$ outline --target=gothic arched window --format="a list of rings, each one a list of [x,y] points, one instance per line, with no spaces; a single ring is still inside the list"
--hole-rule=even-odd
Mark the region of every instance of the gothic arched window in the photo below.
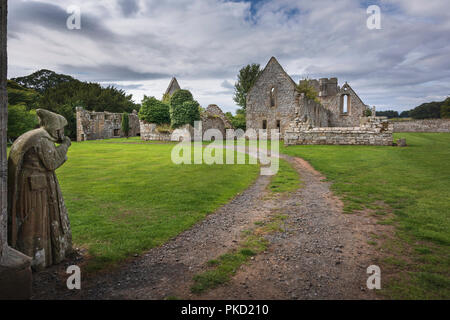
[[[270,105],[271,107],[275,107],[276,102],[275,100],[275,96],[276,92],[275,87],[272,87],[271,91],[270,92]]]
[[[347,114],[349,113],[350,105],[350,96],[347,94],[343,94],[341,98],[341,113],[343,114]]]

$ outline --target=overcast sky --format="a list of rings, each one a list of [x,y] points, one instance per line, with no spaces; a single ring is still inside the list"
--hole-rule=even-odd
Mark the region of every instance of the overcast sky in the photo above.
[[[8,44],[9,64],[8,77],[14,77],[26,75],[43,68],[70,75],[81,80],[100,82],[104,85],[112,84],[132,94],[135,101],[139,103],[144,94],[161,98],[172,76],[176,76],[182,88],[190,89],[202,106],[217,104],[225,111],[234,111],[237,107],[232,99],[236,75],[241,67],[250,63],[259,63],[263,68],[273,55],[297,83],[302,78],[338,77],[340,86],[347,80],[366,104],[377,106],[378,110],[406,110],[425,102],[445,99],[450,93],[450,0],[384,0],[378,1],[338,0],[276,0],[272,1],[258,0],[247,1],[205,0],[9,0]],[[381,30],[368,30],[366,23],[368,18],[367,7],[373,4],[381,7]],[[77,5],[81,10],[81,30],[69,30],[66,26],[69,5]]]

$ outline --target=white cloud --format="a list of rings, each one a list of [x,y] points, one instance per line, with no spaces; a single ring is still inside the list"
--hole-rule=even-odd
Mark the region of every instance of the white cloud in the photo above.
[[[250,2],[217,0],[138,0],[130,1],[116,0],[71,0],[70,4],[80,5],[82,15],[82,30],[68,31],[65,26],[66,8],[57,0],[38,0],[28,1],[16,0],[10,2],[9,77],[23,75],[42,68],[69,73],[77,78],[121,85],[139,101],[144,94],[160,97],[174,74],[183,88],[191,88],[195,97],[204,106],[214,103],[229,111],[236,109],[232,96],[232,85],[240,68],[249,63],[261,63],[263,68],[271,56],[276,56],[289,74],[295,75],[295,80],[307,76],[312,78],[337,76],[341,83],[347,80],[367,104],[391,109],[404,110],[431,99],[445,98],[450,92],[450,2],[445,0],[378,0],[382,10],[382,30],[370,30],[366,29],[366,8],[357,0],[330,1],[303,1],[281,0],[259,2],[252,7]]]

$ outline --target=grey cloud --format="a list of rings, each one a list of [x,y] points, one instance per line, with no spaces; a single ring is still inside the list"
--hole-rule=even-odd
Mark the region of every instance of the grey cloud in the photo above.
[[[224,89],[234,90],[234,85],[229,82],[228,80],[224,80],[221,84],[221,87],[226,88]]]
[[[128,90],[134,90],[143,88],[143,85],[141,84],[135,84],[125,85],[114,83],[103,83],[101,84],[104,88],[105,87],[111,86],[119,89]]]
[[[139,11],[139,4],[137,0],[119,0],[118,2],[121,8],[124,15],[124,16],[128,17],[135,14]]]
[[[115,39],[116,35],[101,24],[101,19],[81,10],[81,30],[69,30],[66,25],[67,20],[70,15],[62,7],[52,4],[35,1],[13,1],[9,11],[8,26],[11,31],[16,34],[23,32],[28,32],[37,26],[51,30],[55,30],[63,33],[67,36],[76,35],[82,35],[94,39],[105,41]]]
[[[67,13],[59,0],[45,0],[48,2],[11,0],[10,5],[10,54],[12,63],[24,70],[45,67],[70,74],[84,80],[114,83],[124,81],[163,80],[176,74],[179,80],[205,80],[205,87],[198,90],[199,96],[221,95],[222,101],[228,101],[224,108],[232,109],[232,82],[222,79],[235,79],[240,68],[249,63],[260,63],[263,68],[271,56],[275,56],[296,81],[305,76],[312,78],[338,77],[340,82],[348,81],[366,103],[391,108],[412,108],[417,101],[450,93],[449,85],[434,85],[450,82],[450,23],[441,17],[449,15],[450,2],[439,11],[436,0],[429,0],[426,5],[419,0],[382,0],[382,15],[382,30],[368,30],[365,26],[366,14],[365,9],[366,3],[356,0],[293,1],[289,0],[261,1],[255,5],[234,1],[229,2],[220,0],[132,1],[119,0],[119,17],[113,7],[105,6],[104,10],[82,11],[82,29],[73,31],[66,30]],[[71,35],[82,36],[95,41],[71,54],[61,50],[65,54],[56,63],[47,57],[47,51],[55,52],[72,40]],[[58,31],[42,35],[36,26]],[[123,90],[141,89],[133,84]],[[45,39],[40,45],[29,39]],[[91,0],[91,4],[99,5],[97,0]],[[214,85],[209,85],[209,80],[214,80]],[[120,31],[116,26],[124,26]],[[38,60],[42,65],[35,65]]]
[[[127,81],[150,80],[163,79],[171,76],[168,74],[145,72],[139,72],[131,69],[130,67],[117,65],[107,64],[99,65],[94,67],[90,66],[78,66],[66,64],[67,65],[60,65],[58,69],[62,72],[73,75],[82,80],[89,81],[109,82],[110,81]]]

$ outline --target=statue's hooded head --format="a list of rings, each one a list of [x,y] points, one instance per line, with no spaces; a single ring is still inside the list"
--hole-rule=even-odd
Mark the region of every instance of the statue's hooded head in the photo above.
[[[63,141],[64,137],[64,127],[68,124],[66,119],[62,116],[58,114],[42,109],[36,109],[36,113],[39,118],[39,122],[40,126],[44,128],[50,135],[53,138],[57,141]]]

